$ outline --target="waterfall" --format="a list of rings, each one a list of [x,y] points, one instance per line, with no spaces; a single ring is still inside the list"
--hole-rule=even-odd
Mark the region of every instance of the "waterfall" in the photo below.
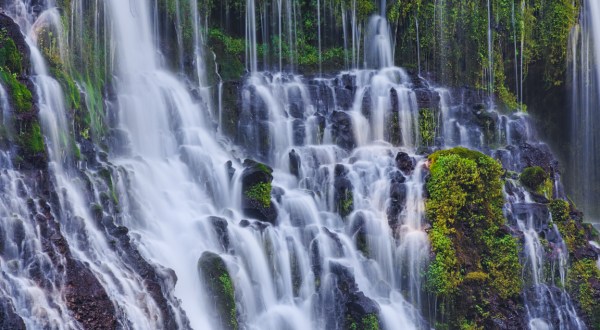
[[[600,209],[595,198],[599,194],[600,180],[600,169],[596,165],[600,160],[598,156],[600,149],[600,114],[597,110],[600,102],[600,4],[596,1],[591,0],[583,2],[580,27],[571,34],[570,48],[571,62],[570,66],[572,81],[572,98],[570,143],[574,146],[570,149],[569,160],[570,175],[567,179],[567,185],[575,200],[590,218],[593,222],[600,218]]]
[[[426,155],[438,149],[462,145],[493,155],[506,167],[505,210],[512,231],[523,240],[522,262],[526,316],[530,328],[585,329],[565,288],[569,255],[557,229],[551,228],[548,210],[509,176],[524,169],[523,146],[538,145],[525,114],[502,114],[480,105],[487,101],[469,89],[436,86],[420,76],[422,54],[418,53],[418,73],[395,66],[393,39],[385,14],[386,2],[381,0],[380,12],[359,23],[357,1],[341,4],[346,70],[327,74],[321,52],[331,41],[325,28],[335,3],[317,0],[318,75],[294,73],[299,38],[297,29],[300,5],[293,0],[245,3],[245,24],[239,31],[247,71],[233,97],[225,88],[229,81],[210,81],[211,55],[206,46],[208,26],[196,1],[173,0],[173,8],[161,9],[160,1],[72,1],[69,13],[47,5],[34,15],[29,1],[14,0],[6,10],[20,26],[30,51],[31,79],[48,158],[48,171],[23,169],[12,163],[12,148],[0,149],[0,309],[13,313],[27,328],[222,329],[430,329],[436,327],[437,303],[426,287],[431,250],[428,233],[432,226],[425,212],[430,161]],[[248,177],[256,170],[268,178],[269,193],[260,202],[272,218],[248,211]],[[74,110],[57,70],[71,72],[86,106]],[[90,124],[103,127],[95,138],[78,136],[75,118],[88,113]],[[61,66],[49,61],[41,39],[45,30],[53,31]],[[276,32],[280,38],[272,41],[279,53],[274,72],[260,71],[269,67],[265,41]],[[11,107],[8,87],[0,85],[3,126],[8,126]],[[489,88],[493,88],[491,18],[488,0]],[[557,237],[551,258],[544,250],[541,235]],[[100,311],[111,324],[101,324],[79,304]],[[226,136],[223,127],[235,114],[233,136]],[[161,26],[176,28],[170,46]],[[101,52],[88,63],[81,58],[86,51]],[[226,289],[228,301],[214,292],[216,285]],[[174,10],[168,23],[158,10]],[[63,31],[65,18],[72,25]]]

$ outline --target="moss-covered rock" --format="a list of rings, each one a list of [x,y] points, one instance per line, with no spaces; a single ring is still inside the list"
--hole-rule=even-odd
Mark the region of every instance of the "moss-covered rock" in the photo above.
[[[271,201],[272,179],[273,181],[272,169],[264,164],[247,159],[244,163],[245,167],[241,177],[242,185],[242,207],[246,215],[260,220],[275,223],[277,216],[277,210]]]
[[[531,191],[543,195],[547,197],[551,197],[553,188],[552,181],[548,174],[544,169],[539,166],[534,166],[532,167],[528,167],[524,169],[519,178],[522,184]]]
[[[457,148],[435,152],[429,156],[431,175],[426,185],[429,197],[426,203],[427,218],[432,222],[432,228],[429,232],[432,251],[435,255],[426,274],[427,280],[426,287],[437,299],[440,321],[444,320],[450,328],[459,327],[460,320],[484,327],[494,327],[494,318],[501,318],[517,327],[522,326],[518,306],[521,287],[521,267],[519,263],[517,241],[508,233],[502,211],[503,199],[501,177],[503,170],[499,163],[484,154],[463,148]]]
[[[209,300],[214,303],[213,307],[216,314],[216,318],[222,329],[228,329],[235,330],[239,328],[237,311],[236,307],[234,286],[230,275],[224,262],[220,256],[214,253],[208,251],[203,253],[198,262],[198,271],[208,292]]]
[[[600,330],[600,270],[596,264],[596,260],[585,258],[573,263],[568,274],[568,289],[586,319],[586,325],[591,329],[596,330]]]
[[[26,75],[29,64],[29,49],[18,25],[9,17],[0,12],[0,82],[8,93],[12,113],[11,117],[12,127],[4,129],[6,133],[8,142],[17,146],[14,156],[14,163],[19,167],[25,169],[33,168],[38,169],[45,168],[47,164],[47,157],[44,140],[37,117],[37,108],[34,103],[32,84]]]

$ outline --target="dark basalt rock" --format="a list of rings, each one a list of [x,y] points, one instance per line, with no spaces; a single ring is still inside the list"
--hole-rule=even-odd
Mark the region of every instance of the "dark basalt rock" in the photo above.
[[[406,174],[410,174],[415,168],[416,163],[414,159],[404,152],[399,152],[396,156],[395,160],[397,168],[398,168]]]
[[[344,149],[349,150],[353,149],[356,145],[352,126],[352,121],[349,114],[345,112],[341,111],[334,111],[330,117],[331,125],[331,130],[333,139],[335,144]]]
[[[301,160],[300,156],[298,155],[294,149],[293,149],[288,153],[290,165],[290,173],[298,178],[300,178]]]
[[[358,287],[356,283],[351,269],[336,262],[329,262],[330,274],[335,277],[335,282],[334,297],[335,305],[329,307],[341,312],[343,316],[342,324],[331,325],[327,325],[327,329],[351,329],[363,324],[363,320],[370,316],[378,317],[380,309],[377,303],[365,296],[363,292],[359,291]]]
[[[534,144],[530,143],[521,143],[519,146],[519,152],[521,159],[521,170],[526,167],[538,166],[542,168],[554,178],[554,173],[558,171],[558,162],[553,155],[548,145],[541,143]]]
[[[226,167],[228,177],[230,181],[231,181],[235,173],[235,168],[233,168],[232,161],[227,161],[225,165]]]
[[[238,323],[233,283],[229,273],[223,260],[219,255],[207,251],[202,254],[198,262],[198,271],[208,292],[209,300],[213,302],[214,314],[214,321],[220,325],[222,329],[238,329]]]
[[[228,223],[226,219],[219,217],[214,216],[210,216],[208,219],[212,225],[212,226],[217,238],[221,245],[224,251],[228,251],[230,242],[229,240],[228,229]]]
[[[387,211],[388,222],[393,229],[397,225],[399,221],[398,217],[402,211],[404,207],[406,201],[407,195],[407,188],[404,182],[404,178],[399,172],[396,176],[400,175],[402,178],[402,180],[392,178],[390,189],[390,202]]]
[[[271,185],[273,178],[271,168],[263,164],[248,159],[244,161],[244,168],[241,179],[242,185],[242,207],[244,212],[247,216],[274,224],[277,218],[277,210],[274,205],[270,201],[271,189]],[[264,187],[260,192],[261,196],[254,196],[253,192],[256,187]],[[268,205],[264,201],[269,200]]]
[[[429,89],[419,88],[414,90],[417,100],[417,104],[419,108],[434,108],[438,107],[440,100],[440,95],[436,91]]]
[[[21,330],[25,330],[26,328],[24,322],[20,316],[16,312],[11,300],[7,297],[0,297],[0,329]]]
[[[39,213],[35,217],[41,234],[42,248],[59,269],[65,267],[65,285],[64,292],[66,304],[76,320],[86,329],[115,329],[117,325],[116,311],[106,292],[98,280],[84,263],[72,257],[68,243],[61,233],[58,222],[55,221],[52,215],[50,206],[44,201],[39,201]],[[61,259],[66,262],[60,263]],[[40,273],[40,277],[44,276]]]
[[[334,202],[336,209],[341,216],[344,217],[351,213],[354,209],[353,196],[353,186],[351,182],[347,177],[348,171],[343,164],[337,164],[334,169]]]

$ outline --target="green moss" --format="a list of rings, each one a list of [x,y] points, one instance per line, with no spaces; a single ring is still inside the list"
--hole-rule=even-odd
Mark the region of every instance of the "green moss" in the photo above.
[[[433,110],[429,108],[423,108],[419,110],[419,128],[421,143],[428,146],[432,145],[434,142],[436,126],[435,121]]]
[[[0,29],[0,68],[4,67],[10,72],[14,74],[19,74],[22,70],[22,58],[14,42],[8,35],[6,29]]]
[[[80,92],[77,86],[71,77],[63,70],[55,68],[51,68],[51,73],[56,79],[60,84],[65,94],[65,98],[69,107],[72,109],[79,109],[81,106],[81,97]]]
[[[380,329],[379,325],[379,321],[377,315],[372,313],[369,313],[361,318],[360,320],[355,320],[350,317],[347,318],[347,325],[348,329],[353,330],[378,330]]]
[[[214,28],[209,30],[209,37],[211,48],[215,52],[220,76],[224,80],[235,80],[243,75],[245,68],[243,62],[243,58],[245,50],[245,41],[241,38],[235,38],[225,34],[222,30]]]
[[[111,171],[107,168],[102,168],[98,171],[98,175],[102,178],[109,190],[111,197],[113,204],[118,206],[119,202],[116,190],[112,176]]]
[[[361,329],[366,330],[379,330],[379,322],[376,314],[368,314],[367,316],[363,317],[362,321],[362,325]]]
[[[502,214],[503,199],[501,177],[503,170],[499,163],[484,154],[464,148],[456,148],[437,152],[429,156],[431,176],[426,185],[429,197],[426,203],[426,215],[432,223],[432,228],[429,232],[432,250],[435,256],[427,271],[426,286],[429,291],[449,304],[448,309],[438,306],[451,319],[454,326],[459,327],[458,320],[464,319],[469,322],[480,322],[492,316],[476,312],[475,305],[460,309],[452,307],[466,299],[475,299],[474,304],[482,306],[491,299],[513,299],[519,295],[522,286],[516,239],[502,231],[506,220]],[[476,292],[478,294],[471,298],[469,292]],[[471,315],[478,315],[478,319],[473,319]]]
[[[557,199],[550,202],[549,208],[552,216],[552,221],[556,223],[561,222],[567,222],[570,218],[569,211],[570,213],[570,207],[568,202],[564,200]]]
[[[27,154],[31,155],[45,151],[45,146],[41,129],[38,123],[34,121],[29,128],[21,132],[19,137],[21,146]]]
[[[249,199],[254,200],[260,203],[264,208],[269,208],[271,204],[271,192],[272,188],[271,183],[262,182],[254,185],[249,188],[245,193],[245,194]]]
[[[592,286],[591,281],[600,281],[600,271],[596,265],[595,260],[587,259],[582,259],[575,261],[568,273],[568,286],[569,290],[579,305],[581,309],[590,322],[588,325],[591,329],[600,329],[600,301],[595,298],[600,294],[599,290],[595,289]]]
[[[204,252],[198,262],[198,270],[203,279],[203,283],[207,289],[208,293],[214,304],[219,317],[219,322],[222,328],[235,330],[239,328],[237,317],[237,311],[235,301],[235,292],[233,283],[230,275],[224,262],[220,256],[211,252]]]
[[[530,167],[524,169],[519,178],[522,184],[529,189],[533,191],[538,192],[540,189],[544,189],[543,185],[545,184],[545,181],[549,179],[548,174],[542,168],[538,166]]]
[[[353,211],[354,207],[353,196],[351,192],[347,191],[346,191],[345,195],[341,197],[340,202],[339,211],[340,209],[340,214],[343,218],[344,217],[348,215]]]
[[[17,113],[23,113],[31,111],[33,106],[33,97],[30,90],[22,83],[18,80],[15,73],[11,73],[4,69],[0,67],[0,80],[4,86],[6,86],[11,99],[11,103]]]

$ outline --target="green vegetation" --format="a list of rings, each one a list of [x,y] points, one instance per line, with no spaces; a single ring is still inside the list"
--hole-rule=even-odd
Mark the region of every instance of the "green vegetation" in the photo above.
[[[358,322],[353,320],[349,320],[349,329],[354,330],[378,330],[380,329],[377,315],[372,313],[366,315]]]
[[[0,29],[0,68],[6,68],[8,72],[16,74],[22,72],[22,58],[14,42],[8,35],[6,29]]]
[[[553,182],[545,170],[538,166],[530,167],[524,169],[519,178],[522,184],[527,188],[532,191],[550,198],[552,197],[553,186]]]
[[[260,182],[250,187],[244,194],[250,199],[259,202],[264,208],[269,208],[271,204],[271,192],[272,188],[271,183],[265,182]]]
[[[11,105],[13,106],[16,113],[25,113],[31,111],[33,106],[33,98],[30,90],[17,78],[22,72],[22,57],[18,50],[14,41],[7,33],[6,29],[0,29],[0,82],[7,90],[10,97]]]
[[[433,109],[427,108],[419,109],[419,129],[421,142],[423,145],[430,146],[434,143],[435,134],[436,126]]]
[[[348,215],[353,211],[354,207],[353,195],[351,191],[345,191],[344,195],[340,197],[339,207],[339,211],[341,216],[344,217]]]
[[[597,299],[600,295],[600,290],[596,284],[595,288],[592,283],[600,283],[600,270],[597,266],[595,260],[587,259],[582,259],[574,262],[568,273],[568,287],[571,293],[577,302],[579,306],[589,321],[588,327],[596,330],[600,329],[600,300]]]
[[[223,329],[228,329],[237,330],[239,326],[237,318],[237,311],[235,301],[235,292],[232,280],[224,261],[219,255],[211,252],[204,252],[198,262],[198,271],[202,278],[204,283],[207,287],[208,293],[214,302],[215,309],[219,316],[219,322]]]
[[[22,131],[19,137],[21,142],[21,146],[25,148],[25,149],[28,154],[32,154],[39,153],[44,151],[44,143],[43,136],[41,132],[41,129],[38,123],[34,122],[29,129]]]
[[[25,113],[31,111],[33,106],[33,98],[30,90],[22,83],[17,79],[17,74],[6,70],[6,68],[0,68],[0,80],[2,85],[6,86],[8,94],[10,95],[11,103],[16,113]]]
[[[522,284],[520,279],[521,267],[519,263],[517,240],[503,230],[506,222],[502,212],[503,200],[501,175],[503,171],[499,163],[484,154],[464,148],[456,148],[437,152],[429,156],[431,176],[427,184],[427,190],[430,196],[426,203],[427,218],[432,222],[432,228],[429,232],[432,250],[435,254],[427,272],[427,289],[448,305],[440,306],[446,320],[464,320],[479,325],[493,316],[474,310],[475,306],[458,308],[453,304],[468,298],[471,293],[479,299],[474,303],[483,305],[494,299],[501,300],[515,299],[519,295]]]

